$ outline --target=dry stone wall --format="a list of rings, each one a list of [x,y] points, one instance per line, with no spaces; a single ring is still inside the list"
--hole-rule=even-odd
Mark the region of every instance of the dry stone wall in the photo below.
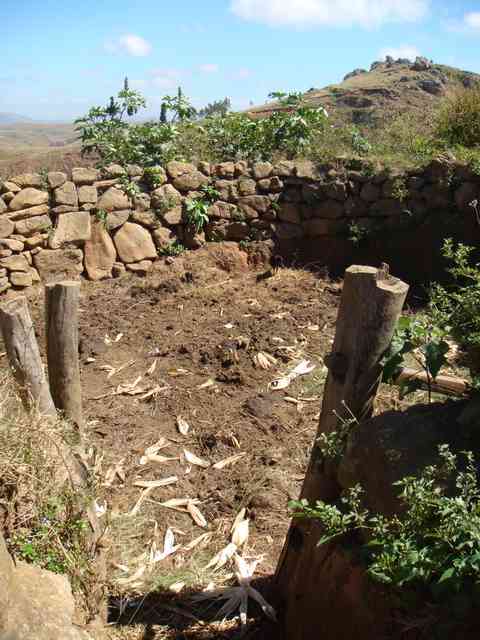
[[[475,214],[474,200],[480,201],[480,177],[468,167],[443,159],[434,161],[425,169],[402,174],[383,170],[374,174],[367,164],[359,162],[355,168],[342,161],[320,166],[307,162],[227,162],[216,164],[201,162],[196,165],[174,161],[157,170],[155,188],[150,187],[141,167],[128,167],[128,179],[137,184],[140,193],[130,198],[122,189],[125,171],[121,166],[113,165],[102,171],[90,168],[74,168],[70,175],[57,171],[46,174],[25,174],[14,176],[2,183],[0,189],[0,294],[12,289],[24,289],[38,282],[83,276],[93,280],[116,277],[127,271],[143,274],[176,242],[194,250],[208,241],[255,241],[270,240],[293,249],[305,242],[323,241],[381,232],[389,234],[407,230],[414,234],[419,225],[445,211],[472,219]],[[209,222],[200,233],[187,224],[185,203],[188,199],[205,198],[204,188],[209,185],[218,191],[218,199],[208,207]]]

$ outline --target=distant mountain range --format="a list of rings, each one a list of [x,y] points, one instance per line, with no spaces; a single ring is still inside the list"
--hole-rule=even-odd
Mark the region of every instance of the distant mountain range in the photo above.
[[[7,112],[0,112],[0,125],[5,125],[27,123],[32,123],[36,122],[33,119],[13,113]]]

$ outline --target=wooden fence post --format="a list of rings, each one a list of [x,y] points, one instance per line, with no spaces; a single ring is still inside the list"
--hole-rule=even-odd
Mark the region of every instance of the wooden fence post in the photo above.
[[[51,393],[56,407],[81,430],[83,426],[82,399],[79,364],[78,343],[78,311],[79,305],[80,283],[73,281],[63,281],[63,282],[47,284],[45,288],[46,298],[46,331],[48,371]]]
[[[18,297],[3,304],[0,308],[0,324],[3,338],[10,366],[14,376],[19,385],[24,405],[28,409],[36,409],[40,414],[55,416],[56,412],[42,362],[33,324],[29,313],[27,301],[24,297]]]
[[[353,414],[358,421],[370,418],[382,371],[381,360],[389,346],[408,291],[408,285],[388,274],[388,266],[383,265],[381,269],[364,266],[353,266],[346,270],[332,353],[325,359],[329,371],[325,387],[317,436],[337,430],[340,421],[349,419]],[[317,547],[322,531],[314,520],[293,520],[277,569],[277,585],[280,596],[285,606],[284,637],[290,640],[302,640],[319,635],[321,594],[316,587],[318,576],[328,553],[328,545]],[[317,500],[331,501],[339,498],[340,490],[336,478],[336,469],[332,463],[326,463],[318,448],[314,446],[300,497],[313,503]]]

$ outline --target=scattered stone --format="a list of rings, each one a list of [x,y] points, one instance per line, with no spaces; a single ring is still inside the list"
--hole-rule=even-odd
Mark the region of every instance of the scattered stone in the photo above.
[[[9,204],[10,210],[17,211],[38,205],[42,205],[48,203],[49,197],[47,192],[39,190],[35,188],[28,187],[23,189],[15,195]]]
[[[153,264],[151,260],[142,260],[142,261],[135,263],[125,265],[127,270],[135,273],[140,276],[145,276],[151,269]]]
[[[68,248],[63,249],[56,249],[52,250],[48,249],[41,250],[33,256],[33,262],[40,276],[43,283],[68,279],[76,278],[83,272],[83,253],[80,249]]]
[[[23,288],[31,286],[33,282],[32,275],[30,271],[26,272],[12,272],[10,275],[10,281],[13,286],[18,287],[23,287]]]
[[[14,229],[14,224],[8,217],[2,216],[0,218],[0,238],[7,238],[13,233]]]
[[[74,182],[66,182],[61,186],[54,190],[54,198],[56,206],[65,205],[74,207],[78,207],[78,202],[77,191]]]
[[[94,281],[112,277],[112,269],[117,257],[115,246],[105,226],[102,222],[97,220],[93,222],[91,229],[91,238],[85,242],[84,249],[85,256],[84,258],[85,268],[89,279]]]
[[[123,210],[130,208],[130,200],[126,194],[121,190],[113,186],[100,196],[97,202],[97,209],[102,209],[106,211]]]
[[[153,259],[157,257],[157,253],[151,236],[147,230],[137,224],[126,222],[114,236],[114,242],[120,259],[126,264],[140,261],[146,259]]]
[[[46,231],[51,228],[52,224],[50,218],[46,215],[43,215],[31,218],[15,222],[15,231],[18,233],[27,237],[34,235],[40,232]]]
[[[96,203],[98,199],[98,192],[96,187],[91,185],[85,185],[78,187],[77,191],[78,195],[78,202],[82,205],[88,203]]]
[[[6,257],[0,259],[0,267],[5,268],[9,271],[13,271],[28,272],[29,268],[28,262],[23,254],[13,255]]]
[[[89,212],[73,212],[62,214],[58,217],[57,226],[49,239],[49,245],[50,249],[59,249],[63,244],[68,243],[83,242],[91,238],[91,229],[90,216]]]
[[[54,171],[47,174],[47,180],[48,184],[51,189],[55,189],[62,186],[67,180],[67,176],[65,173],[61,172]]]

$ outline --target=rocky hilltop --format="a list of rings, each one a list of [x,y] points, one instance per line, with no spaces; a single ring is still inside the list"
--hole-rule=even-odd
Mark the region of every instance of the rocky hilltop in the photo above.
[[[450,95],[463,88],[471,88],[480,83],[480,75],[444,65],[436,64],[425,58],[419,57],[413,62],[405,58],[395,59],[387,57],[385,61],[374,61],[369,70],[358,68],[347,74],[341,83],[328,86],[322,89],[312,88],[305,93],[306,101],[312,105],[321,105],[326,107],[334,121],[351,123],[359,125],[379,125],[404,112],[418,113],[430,108],[443,98]],[[252,115],[265,115],[279,109],[278,103],[272,102],[251,110]]]

